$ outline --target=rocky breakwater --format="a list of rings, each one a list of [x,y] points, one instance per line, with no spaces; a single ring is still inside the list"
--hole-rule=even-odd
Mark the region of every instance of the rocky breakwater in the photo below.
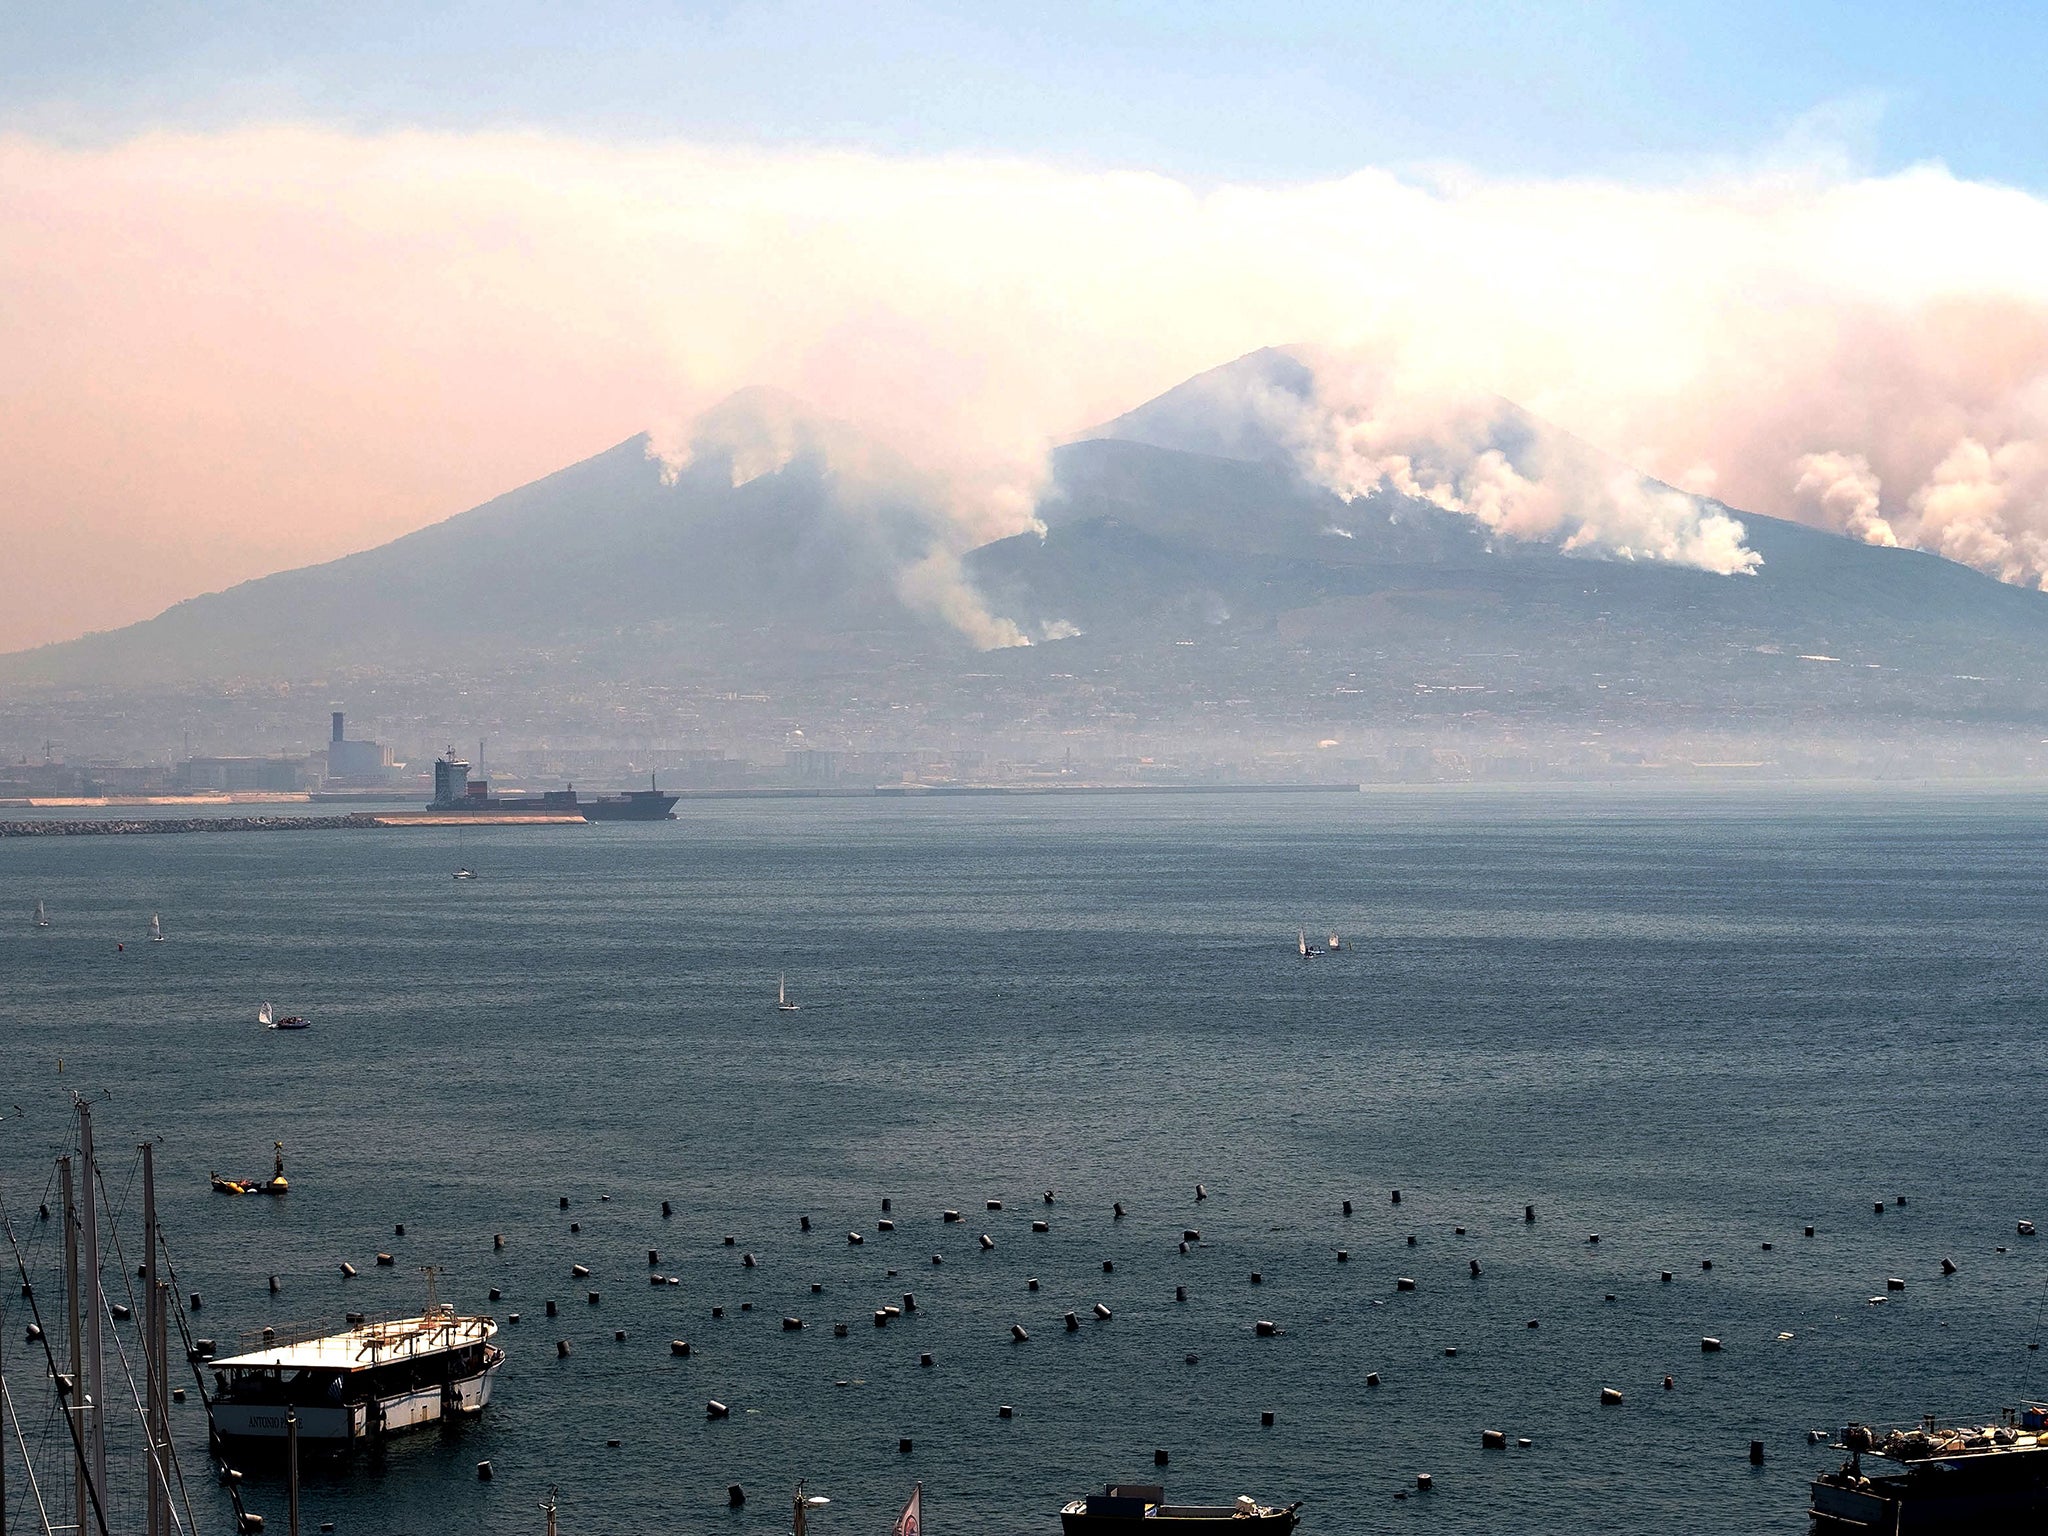
[[[372,829],[384,824],[375,816],[359,813],[332,815],[270,815],[159,817],[112,819],[43,818],[0,821],[0,837],[44,837],[207,832],[306,831]]]

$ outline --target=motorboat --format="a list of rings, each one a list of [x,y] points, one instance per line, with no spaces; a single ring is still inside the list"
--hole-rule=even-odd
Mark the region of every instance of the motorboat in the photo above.
[[[298,1015],[276,1016],[273,1003],[265,1001],[259,1009],[258,1022],[263,1027],[276,1030],[298,1030],[310,1028],[310,1021]]]
[[[1260,1532],[1283,1536],[1296,1528],[1301,1501],[1285,1506],[1263,1505],[1244,1495],[1224,1505],[1169,1504],[1160,1485],[1110,1485],[1102,1493],[1068,1503],[1061,1512],[1064,1536],[1162,1536],[1165,1525],[1233,1523],[1233,1530],[1255,1526]]]

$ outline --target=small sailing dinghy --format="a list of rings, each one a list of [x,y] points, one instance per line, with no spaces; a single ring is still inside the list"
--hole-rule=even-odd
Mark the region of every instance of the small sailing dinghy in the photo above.
[[[456,880],[473,880],[478,878],[475,872],[467,867],[463,866],[454,871],[452,878]]]
[[[164,942],[165,938],[163,931],[159,914],[152,913],[149,922],[149,937],[151,942],[159,943]]]
[[[297,1015],[277,1016],[272,1003],[266,1001],[261,1005],[258,1015],[258,1022],[263,1027],[276,1030],[294,1030],[310,1028],[310,1022]]]
[[[790,1012],[799,1011],[800,1005],[788,995],[786,987],[786,975],[779,978],[777,1007],[778,1011]]]
[[[50,920],[46,912],[44,902],[39,898],[36,903],[33,921],[33,926],[38,929],[51,927]]]
[[[1313,958],[1323,953],[1322,948],[1310,944],[1306,937],[1305,928],[1298,931],[1298,951],[1301,958],[1306,959]]]

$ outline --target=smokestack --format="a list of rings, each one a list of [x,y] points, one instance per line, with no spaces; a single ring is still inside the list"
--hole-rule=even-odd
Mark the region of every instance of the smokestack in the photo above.
[[[333,743],[341,743],[344,739],[344,713],[340,711],[334,711],[331,716],[332,726],[332,734],[331,739]]]

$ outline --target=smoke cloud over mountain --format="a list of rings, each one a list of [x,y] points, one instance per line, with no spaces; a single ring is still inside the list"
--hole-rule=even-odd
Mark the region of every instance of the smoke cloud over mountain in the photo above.
[[[1305,446],[1331,487],[1409,486],[1501,533],[1738,573],[1747,567],[1739,520],[1626,479],[1518,459],[1463,402],[1503,397],[1655,480],[1738,507],[1933,550],[2030,587],[2048,575],[2048,203],[1927,168],[1880,178],[1776,164],[1651,185],[1361,173],[1321,184],[1193,186],[1160,176],[1005,161],[601,143],[540,136],[253,127],[82,147],[0,136],[0,537],[0,647],[137,618],[186,594],[385,540],[654,425],[686,422],[745,385],[773,385],[913,467],[940,519],[905,579],[946,612],[959,551],[1031,527],[1048,442],[1107,419],[1205,368],[1268,344],[1306,341],[1369,364],[1400,387],[1345,397]]]
[[[1503,539],[1550,542],[1572,552],[1679,564],[1726,575],[1754,571],[1761,557],[1744,546],[1741,522],[1694,496],[1669,490],[1531,419],[1504,400],[1474,391],[1414,384],[1373,358],[1348,358],[1314,347],[1287,349],[1285,356],[1303,365],[1307,376],[1278,380],[1255,369],[1229,370],[1201,382],[1188,408],[1223,412],[1211,431],[1269,443],[1311,480],[1350,502],[1384,489],[1472,519]]]
[[[690,470],[711,473],[734,489],[806,460],[834,485],[833,507],[853,526],[841,531],[878,547],[884,563],[896,572],[898,592],[911,607],[943,621],[981,650],[1031,644],[1031,638],[1019,625],[991,613],[962,570],[960,557],[974,545],[1037,525],[1031,514],[1035,488],[1022,465],[1014,472],[1018,484],[975,483],[959,469],[952,474],[921,469],[845,424],[816,416],[800,402],[773,390],[751,386],[686,423],[665,425],[650,433],[647,451],[671,486]]]

